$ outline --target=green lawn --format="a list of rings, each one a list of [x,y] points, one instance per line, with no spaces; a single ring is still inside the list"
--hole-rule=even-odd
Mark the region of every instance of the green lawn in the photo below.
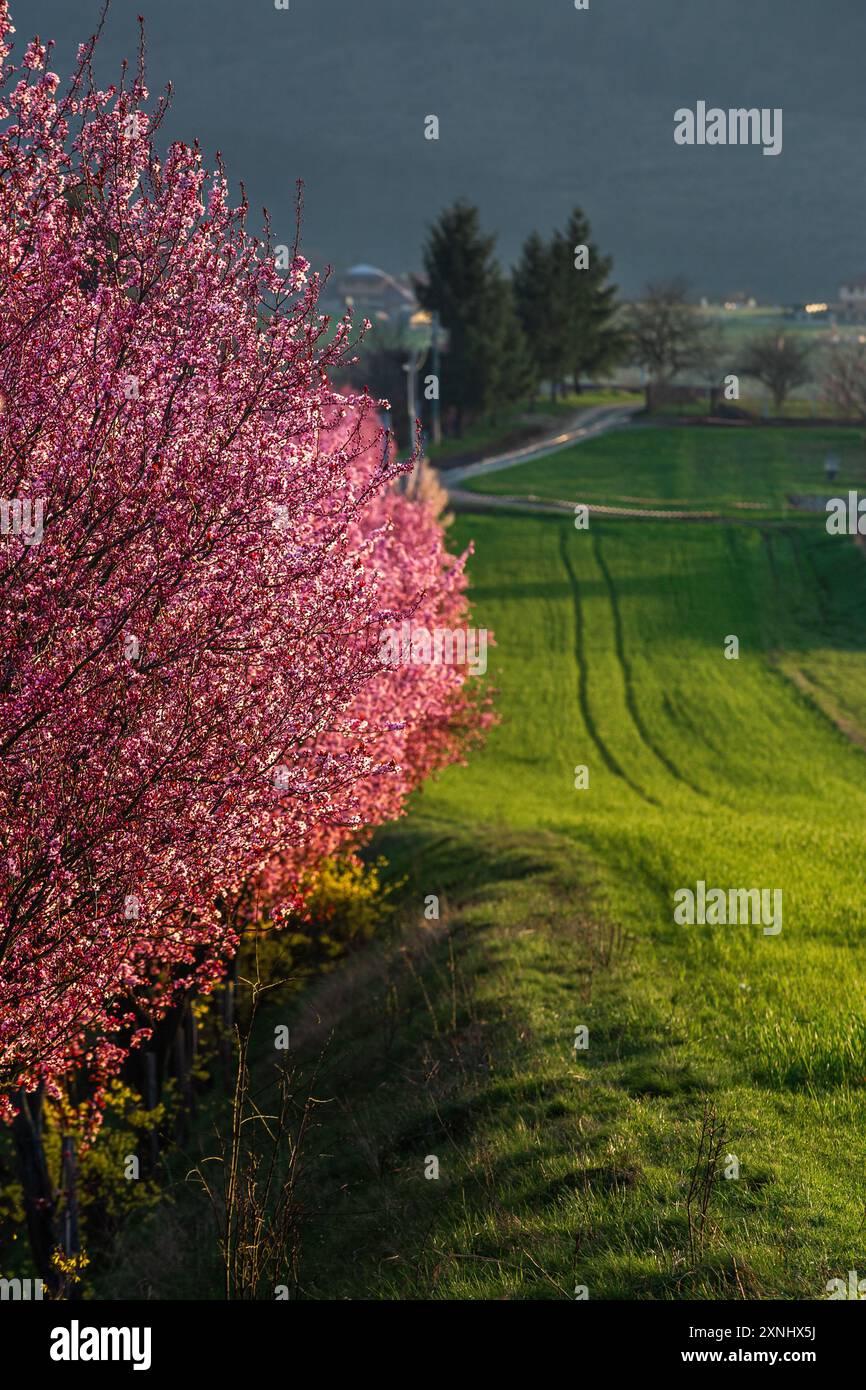
[[[608,504],[720,510],[732,512],[785,510],[788,495],[834,493],[852,488],[866,489],[866,443],[860,430],[733,426],[703,427],[636,427],[609,433],[543,459],[468,480],[463,486],[478,492]],[[833,486],[827,483],[823,463],[830,452],[840,455],[841,469]]]
[[[481,419],[468,426],[460,437],[446,436],[439,445],[428,445],[428,454],[434,462],[441,465],[464,455],[496,454],[541,434],[551,432],[564,422],[572,420],[578,412],[596,407],[643,403],[643,396],[615,387],[601,387],[576,394],[571,392],[552,402],[546,393],[539,396],[532,402],[526,401],[502,410],[497,420]]]
[[[496,630],[489,675],[502,719],[482,750],[423,791],[406,820],[376,837],[403,889],[400,931],[354,957],[298,1001],[289,1021],[303,1084],[322,1102],[302,1163],[302,1230],[297,1293],[305,1298],[570,1299],[584,1286],[592,1299],[822,1299],[828,1279],[865,1269],[866,972],[863,834],[866,812],[866,602],[866,562],[850,540],[828,536],[820,517],[747,526],[593,521],[585,532],[554,516],[462,514],[452,528],[455,547],[475,539],[471,570],[475,621]],[[749,498],[776,505],[787,487],[805,488],[830,443],[847,459],[844,487],[863,476],[855,437],[769,432],[648,431],[619,434],[489,482],[565,496],[617,499],[625,492],[701,504]],[[679,926],[673,919],[674,893],[703,879],[709,887],[782,889],[783,928],[767,936],[759,925]],[[705,1106],[720,1126],[721,1162],[708,1173],[704,1232],[689,1222],[688,1200]],[[263,1028],[256,1072],[265,1085],[272,1060],[273,1016]],[[575,766],[589,767],[589,789],[574,790]],[[440,898],[440,920],[424,920],[428,895]],[[739,636],[740,660],[725,659],[724,640]],[[176,1222],[180,1242],[197,1228],[191,1216]],[[588,1049],[573,1049],[576,1027],[588,1028]],[[136,1251],[138,1278],[148,1259],[146,1240]]]
[[[865,1181],[858,1161],[866,1112],[866,885],[861,862],[866,813],[866,697],[866,565],[853,544],[827,535],[820,519],[746,527],[593,522],[586,533],[557,518],[462,516],[453,540],[476,540],[472,574],[476,618],[497,632],[490,672],[503,720],[480,753],[423,793],[407,823],[380,838],[416,905],[403,947],[382,953],[380,992],[331,1009],[338,1051],[331,1076],[361,1147],[333,1117],[326,1123],[329,1183],[344,1177],[338,1214],[317,1225],[306,1268],[308,1296],[566,1298],[584,1284],[591,1298],[822,1298],[827,1279],[866,1264]],[[776,505],[787,487],[805,488],[828,446],[845,457],[844,486],[863,476],[856,435],[648,431],[608,436],[573,452],[572,493],[554,479],[565,455],[488,480],[512,492],[517,474],[538,494],[619,498],[620,491],[702,504],[750,498]],[[760,925],[676,926],[673,893],[702,879],[710,886],[782,889],[783,931],[765,936]],[[689,1240],[687,1201],[704,1104],[713,1105],[740,1178],[713,1177],[705,1236]],[[449,902],[444,930],[422,923],[421,903],[432,892]],[[589,790],[573,789],[575,765],[589,766]],[[589,1027],[589,1050],[571,1049],[576,1026]],[[440,1181],[423,1179],[428,1155],[440,1157]],[[740,660],[724,659],[724,638],[740,637]]]

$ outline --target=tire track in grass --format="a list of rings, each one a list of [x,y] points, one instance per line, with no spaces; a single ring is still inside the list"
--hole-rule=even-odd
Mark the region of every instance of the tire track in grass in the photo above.
[[[788,632],[785,621],[787,616],[776,548],[778,538],[771,529],[761,528],[760,535],[771,583],[771,597],[772,607],[768,604],[762,614],[763,631],[765,635],[762,638],[767,655],[773,665],[778,668],[781,652],[785,649]]]
[[[804,589],[809,590],[809,580],[822,629],[829,625],[832,616],[830,612],[830,592],[824,576],[818,571],[811,549],[805,546],[800,535],[792,530],[789,534],[789,538],[796,563]]]
[[[660,803],[631,779],[608,748],[598,730],[590,710],[588,694],[588,667],[585,653],[584,622],[578,579],[568,554],[567,541],[570,532],[565,528],[560,528],[560,549],[562,561],[571,586],[575,619],[575,656],[578,672],[578,702],[581,715],[590,737],[608,770],[625,782],[636,795],[650,804],[660,807]]]
[[[646,748],[665,768],[671,776],[702,798],[706,798],[707,793],[684,775],[651,736],[638,709],[630,663],[626,655],[621,615],[615,585],[603,554],[599,535],[597,529],[593,534],[592,540],[594,553],[598,567],[603,576],[608,592],[613,620],[616,654],[622,671],[626,706],[638,736]]]
[[[666,692],[662,698],[663,706],[671,724],[688,735],[695,749],[695,760],[699,748],[715,766],[725,758],[723,729],[718,720],[706,721],[706,703],[712,700],[712,695],[706,695],[699,706],[700,712],[696,720],[690,713],[689,695],[698,694],[691,682],[686,698],[674,705]],[[680,547],[671,554],[672,597],[674,622],[680,621],[684,631],[694,617],[694,602],[690,585],[694,578],[686,548]],[[717,555],[721,582],[729,600],[742,587],[743,559],[732,540],[733,528],[725,527],[720,536],[724,538]],[[693,789],[704,798],[724,805],[724,798],[695,784]],[[706,634],[708,619],[704,619],[701,626],[701,636]],[[726,563],[730,571],[730,579],[726,579]],[[683,744],[689,743],[689,738],[683,738]]]
[[[755,535],[731,526],[724,532],[730,559],[730,576],[727,592],[730,603],[730,620],[742,640],[752,640],[767,654],[774,647],[777,624],[778,584],[770,532],[763,528],[759,531],[760,546]],[[764,594],[760,564],[762,556],[766,564],[766,577],[772,582],[773,592]]]
[[[770,639],[763,638],[766,657],[770,671],[779,679],[796,689],[800,698],[805,700],[813,711],[852,741],[863,746],[862,734],[840,714],[834,692],[802,665],[804,653],[791,639],[791,625],[799,633],[801,629],[794,621],[784,601],[782,578],[777,550],[780,538],[786,540],[797,561],[797,541],[790,533],[789,528],[772,530],[762,529],[761,534],[763,549],[771,579],[774,609]],[[820,587],[816,572],[816,591]]]
[[[807,701],[812,711],[858,747],[866,748],[866,734],[855,712],[846,706],[832,682],[826,678],[823,669],[817,674],[806,650],[786,643],[786,649],[775,656],[773,666]],[[811,590],[813,601],[813,612],[817,611],[820,631],[827,644],[834,641],[834,623],[830,605],[830,591],[816,564],[810,545],[803,540],[800,533],[791,528],[779,532],[788,545],[805,594]],[[795,622],[797,633],[802,633],[802,623]]]
[[[780,595],[780,581],[777,558],[774,546],[774,535],[769,529],[761,528],[760,534],[765,551],[773,583],[774,598],[778,608],[778,603]]]

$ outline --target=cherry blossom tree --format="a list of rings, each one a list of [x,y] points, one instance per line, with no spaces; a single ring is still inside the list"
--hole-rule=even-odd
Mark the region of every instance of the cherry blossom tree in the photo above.
[[[341,397],[328,378],[352,350],[349,319],[332,326],[316,309],[320,283],[295,245],[288,273],[280,273],[270,238],[250,235],[245,201],[231,207],[224,170],[206,171],[198,147],[174,143],[160,160],[154,142],[166,104],[149,113],[142,61],[106,91],[97,87],[92,66],[95,39],[80,48],[77,70],[63,95],[46,47],[34,40],[14,64],[8,3],[0,0],[0,496],[6,505],[0,552],[0,1085],[6,1115],[14,1113],[14,1094],[54,1085],[71,1069],[86,1069],[99,1083],[181,989],[211,987],[237,943],[232,901],[263,876],[286,908],[296,902],[302,869],[401,811],[409,789],[454,757],[490,716],[470,692],[464,668],[390,667],[382,655],[382,628],[406,616],[454,624],[466,619],[464,559],[449,556],[433,511],[397,493],[393,480],[415,463],[398,464],[368,396]]]

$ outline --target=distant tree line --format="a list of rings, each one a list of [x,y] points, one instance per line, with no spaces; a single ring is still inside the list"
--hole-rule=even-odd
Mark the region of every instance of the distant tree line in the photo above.
[[[725,412],[745,415],[737,406],[740,376],[762,383],[780,414],[790,394],[814,378],[816,364],[808,339],[772,327],[758,333],[732,354],[719,321],[696,305],[686,282],[678,278],[649,282],[638,301],[618,304],[612,259],[594,243],[588,218],[579,206],[546,240],[537,230],[527,236],[510,277],[495,256],[496,236],[483,230],[478,207],[461,198],[440,213],[428,232],[414,289],[421,307],[435,315],[448,340],[433,385],[431,355],[420,365],[416,411],[430,424],[429,390],[438,391],[444,432],[460,436],[468,424],[481,420],[495,424],[517,404],[535,401],[543,390],[554,401],[592,381],[607,378],[623,362],[642,369],[649,401],[666,398],[673,383],[685,381],[708,388],[713,412],[719,409],[724,385]],[[401,447],[410,441],[405,405],[408,343],[371,343],[362,360],[363,384],[395,405],[393,424]],[[827,367],[824,396],[853,415],[866,415],[866,351],[836,349]]]
[[[535,397],[544,383],[553,400],[567,388],[580,390],[581,379],[612,367],[625,350],[625,334],[617,325],[616,287],[610,281],[612,258],[602,255],[591,239],[589,221],[576,207],[563,231],[556,231],[547,242],[535,231],[526,239],[512,277],[508,279],[494,256],[495,237],[482,231],[478,209],[463,199],[444,210],[431,228],[423,252],[423,275],[416,280],[416,293],[423,308],[436,313],[448,336],[448,350],[442,361],[442,397],[448,404],[455,432],[460,433],[467,421],[482,416],[494,420],[509,405]]]

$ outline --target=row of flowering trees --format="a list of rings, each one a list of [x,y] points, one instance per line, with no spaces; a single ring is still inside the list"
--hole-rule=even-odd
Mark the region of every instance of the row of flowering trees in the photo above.
[[[80,49],[77,70],[64,93],[38,40],[15,60],[8,4],[0,0],[0,493],[6,504],[0,547],[0,1108],[9,1117],[26,1091],[55,1086],[72,1067],[100,1084],[181,989],[212,985],[236,945],[237,904],[253,885],[283,909],[297,907],[297,883],[316,861],[400,812],[409,791],[430,772],[457,757],[489,716],[458,667],[388,664],[382,657],[381,632],[401,620],[452,628],[466,620],[464,561],[448,554],[434,513],[392,486],[400,470],[368,397],[341,397],[329,386],[329,373],[351,351],[349,322],[330,325],[317,313],[318,280],[296,249],[289,274],[278,272],[272,245],[248,234],[245,203],[232,207],[223,170],[207,173],[197,148],[173,143],[160,161],[153,141],[164,107],[148,112],[142,65],[105,91],[93,79],[93,41]]]

